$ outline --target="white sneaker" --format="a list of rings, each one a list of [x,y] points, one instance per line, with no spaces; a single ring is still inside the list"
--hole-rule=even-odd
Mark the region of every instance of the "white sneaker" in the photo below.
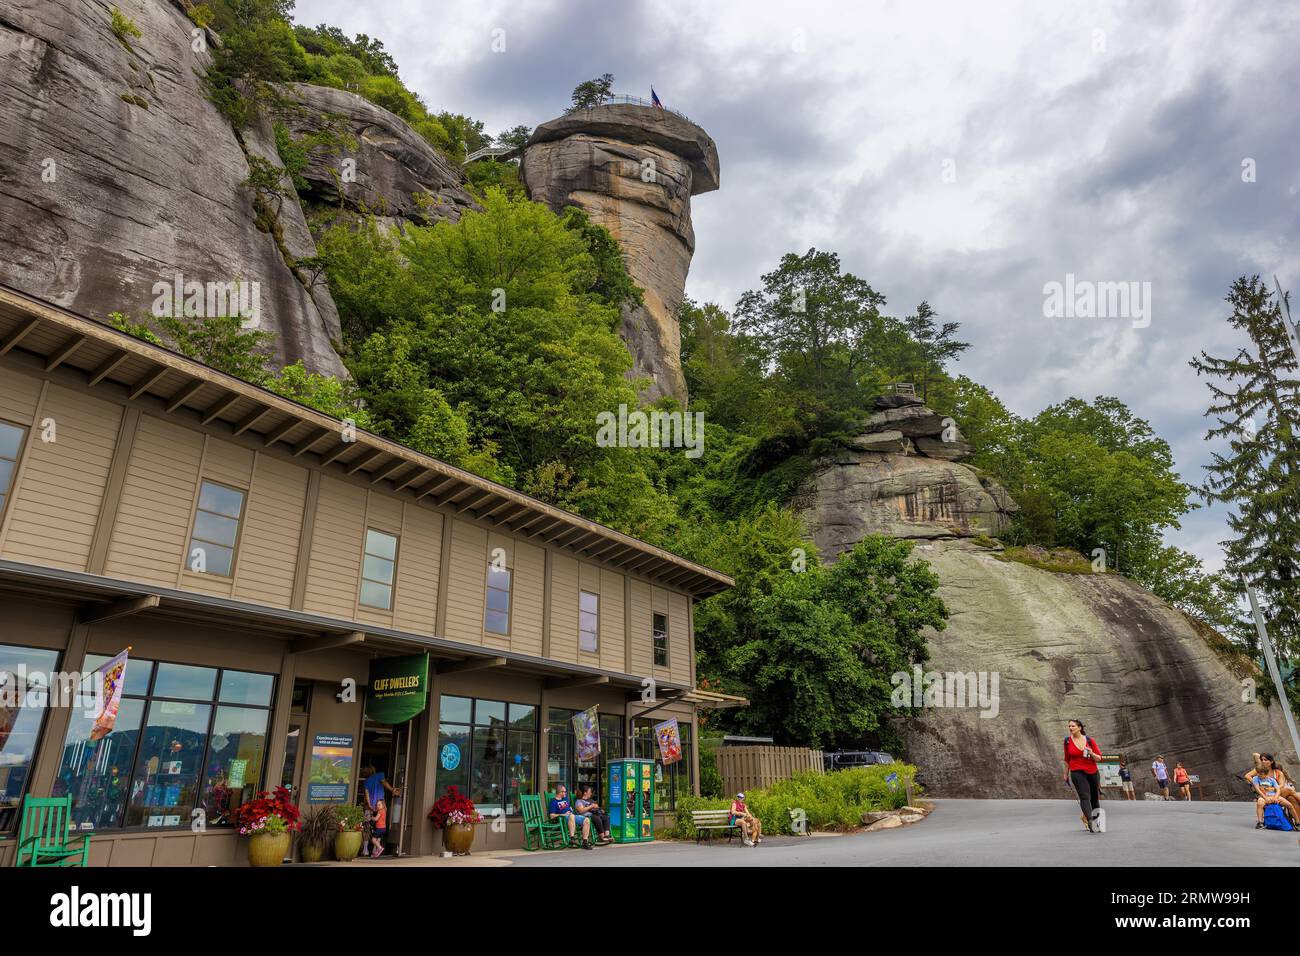
[[[750,846],[750,847],[754,846],[754,842],[747,835],[742,838],[745,846]]]

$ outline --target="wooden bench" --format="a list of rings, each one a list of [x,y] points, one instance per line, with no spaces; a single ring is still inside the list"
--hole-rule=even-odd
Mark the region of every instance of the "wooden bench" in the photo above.
[[[711,836],[711,831],[720,830],[726,830],[729,843],[739,829],[739,824],[731,822],[731,815],[729,810],[691,810],[692,823],[697,833],[697,845],[706,834]]]
[[[26,796],[23,803],[21,827],[16,848],[15,867],[86,866],[89,847],[89,832],[69,840],[72,797],[44,798]]]

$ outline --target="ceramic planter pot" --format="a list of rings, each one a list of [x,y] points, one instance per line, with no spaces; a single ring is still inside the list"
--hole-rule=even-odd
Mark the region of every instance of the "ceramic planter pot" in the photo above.
[[[300,854],[302,862],[307,863],[314,863],[319,862],[324,858],[325,847],[319,845],[303,843],[300,847]]]
[[[463,824],[447,824],[443,829],[443,837],[444,847],[455,855],[468,855],[473,841],[475,828],[473,824],[461,823]]]
[[[271,867],[280,866],[290,847],[291,836],[287,831],[279,834],[261,833],[254,835],[249,839],[248,850],[248,857],[250,865],[256,867]]]
[[[362,845],[362,831],[358,830],[339,831],[335,838],[334,845],[334,854],[336,859],[342,861],[352,861],[358,854]]]

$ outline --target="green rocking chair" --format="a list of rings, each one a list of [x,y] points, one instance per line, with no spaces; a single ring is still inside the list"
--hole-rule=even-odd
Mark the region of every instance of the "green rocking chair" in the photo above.
[[[82,834],[69,840],[69,825],[72,803],[72,797],[46,798],[26,796],[23,803],[21,824],[15,859],[15,867],[50,867],[87,866],[90,833]]]
[[[522,794],[520,799],[525,831],[525,850],[550,849],[560,849],[568,845],[567,830],[562,822],[549,820],[542,803],[542,797],[537,794]]]

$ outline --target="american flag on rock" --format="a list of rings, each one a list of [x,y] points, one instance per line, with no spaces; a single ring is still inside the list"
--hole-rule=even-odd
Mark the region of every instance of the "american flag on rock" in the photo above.
[[[662,110],[664,108],[662,102],[652,86],[651,89],[652,101],[652,105]]]

